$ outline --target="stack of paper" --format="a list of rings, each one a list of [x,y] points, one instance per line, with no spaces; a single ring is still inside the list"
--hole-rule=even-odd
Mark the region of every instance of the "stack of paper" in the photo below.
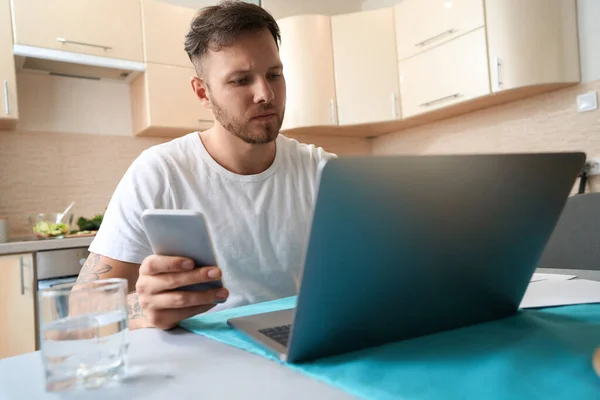
[[[553,277],[549,279],[534,281],[530,282],[520,306],[522,308],[533,308],[580,304],[593,303],[600,303],[600,282],[581,279],[563,278],[568,275],[563,275],[562,278]]]

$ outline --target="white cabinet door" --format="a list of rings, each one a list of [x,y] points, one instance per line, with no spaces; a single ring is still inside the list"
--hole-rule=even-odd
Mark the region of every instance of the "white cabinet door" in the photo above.
[[[33,260],[31,254],[19,254],[21,255],[0,256],[0,271],[2,271],[2,279],[0,279],[0,320],[2,324],[0,330],[0,358],[10,357],[36,351],[36,333],[35,304],[36,292],[33,265]]]
[[[14,58],[12,49],[13,41],[12,43],[11,20],[9,0],[0,0],[0,129],[12,129],[16,124],[18,117],[18,109],[16,79]]]
[[[492,88],[494,92],[542,84],[579,82],[579,61],[577,31],[576,8],[575,0],[486,0],[486,11],[487,31]]]
[[[14,40],[16,44],[33,46],[43,48],[134,61],[143,61],[143,53],[140,0],[12,0]]]
[[[395,6],[396,35],[398,60],[402,60],[441,44],[478,28],[484,26],[484,15],[483,0],[404,0]]]
[[[177,137],[194,131],[208,128],[213,125],[213,116],[211,110],[205,108],[192,89],[190,81],[195,72],[192,68],[148,63],[146,67],[146,71],[131,84],[132,118],[134,135],[149,136]]]
[[[318,15],[304,15],[285,18],[278,21],[282,38],[280,53],[287,89],[287,97],[285,117],[283,122],[282,129],[289,129],[314,126],[337,125],[335,106],[336,102],[330,17]]]
[[[399,63],[400,81],[403,117],[409,117],[486,95],[490,93],[488,66],[486,50],[485,28],[481,28],[445,44],[410,58]]]
[[[398,102],[398,81],[393,8],[379,10],[332,16],[332,30],[335,77],[338,111],[338,120],[340,125],[362,124],[394,120],[400,117]]]
[[[184,48],[185,36],[188,31],[196,10],[153,0],[142,0],[142,14],[144,41],[144,56],[146,62],[180,66],[190,68],[192,64]]]

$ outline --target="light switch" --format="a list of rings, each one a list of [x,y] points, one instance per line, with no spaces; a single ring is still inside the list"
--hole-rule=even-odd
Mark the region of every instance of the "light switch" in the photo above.
[[[595,110],[598,108],[597,92],[593,91],[588,93],[582,94],[577,96],[577,100],[578,110],[580,113],[583,112]]]

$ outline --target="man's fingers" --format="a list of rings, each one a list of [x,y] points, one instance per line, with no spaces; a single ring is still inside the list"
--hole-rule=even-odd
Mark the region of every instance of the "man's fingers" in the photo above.
[[[185,286],[200,283],[205,283],[215,281],[221,278],[221,270],[217,267],[204,267],[198,268],[191,271],[166,273],[150,276],[144,276],[137,281],[136,286],[136,291],[141,294],[156,294],[175,289]]]
[[[154,275],[166,273],[186,271],[192,270],[195,266],[192,260],[182,257],[162,256],[152,255],[143,260],[139,271],[140,275]]]
[[[147,318],[152,325],[162,330],[170,329],[176,326],[179,322],[183,320],[205,312],[213,308],[216,305],[204,305],[185,308],[158,310],[147,315]]]
[[[204,291],[174,291],[156,294],[148,297],[148,301],[145,297],[140,297],[140,305],[145,309],[152,310],[175,309],[179,309],[204,305],[213,305],[226,299],[229,294],[228,290],[224,288],[212,289]]]

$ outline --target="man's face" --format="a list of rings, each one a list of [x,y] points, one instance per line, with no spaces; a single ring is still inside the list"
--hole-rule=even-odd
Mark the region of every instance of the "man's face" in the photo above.
[[[247,143],[254,144],[262,144],[271,142],[277,137],[284,118],[286,95],[286,87],[278,50],[274,39],[268,29],[259,32],[242,35],[231,45],[216,52],[209,50],[202,60],[202,83],[198,82],[193,86],[197,94],[212,111],[217,121],[227,130]]]

